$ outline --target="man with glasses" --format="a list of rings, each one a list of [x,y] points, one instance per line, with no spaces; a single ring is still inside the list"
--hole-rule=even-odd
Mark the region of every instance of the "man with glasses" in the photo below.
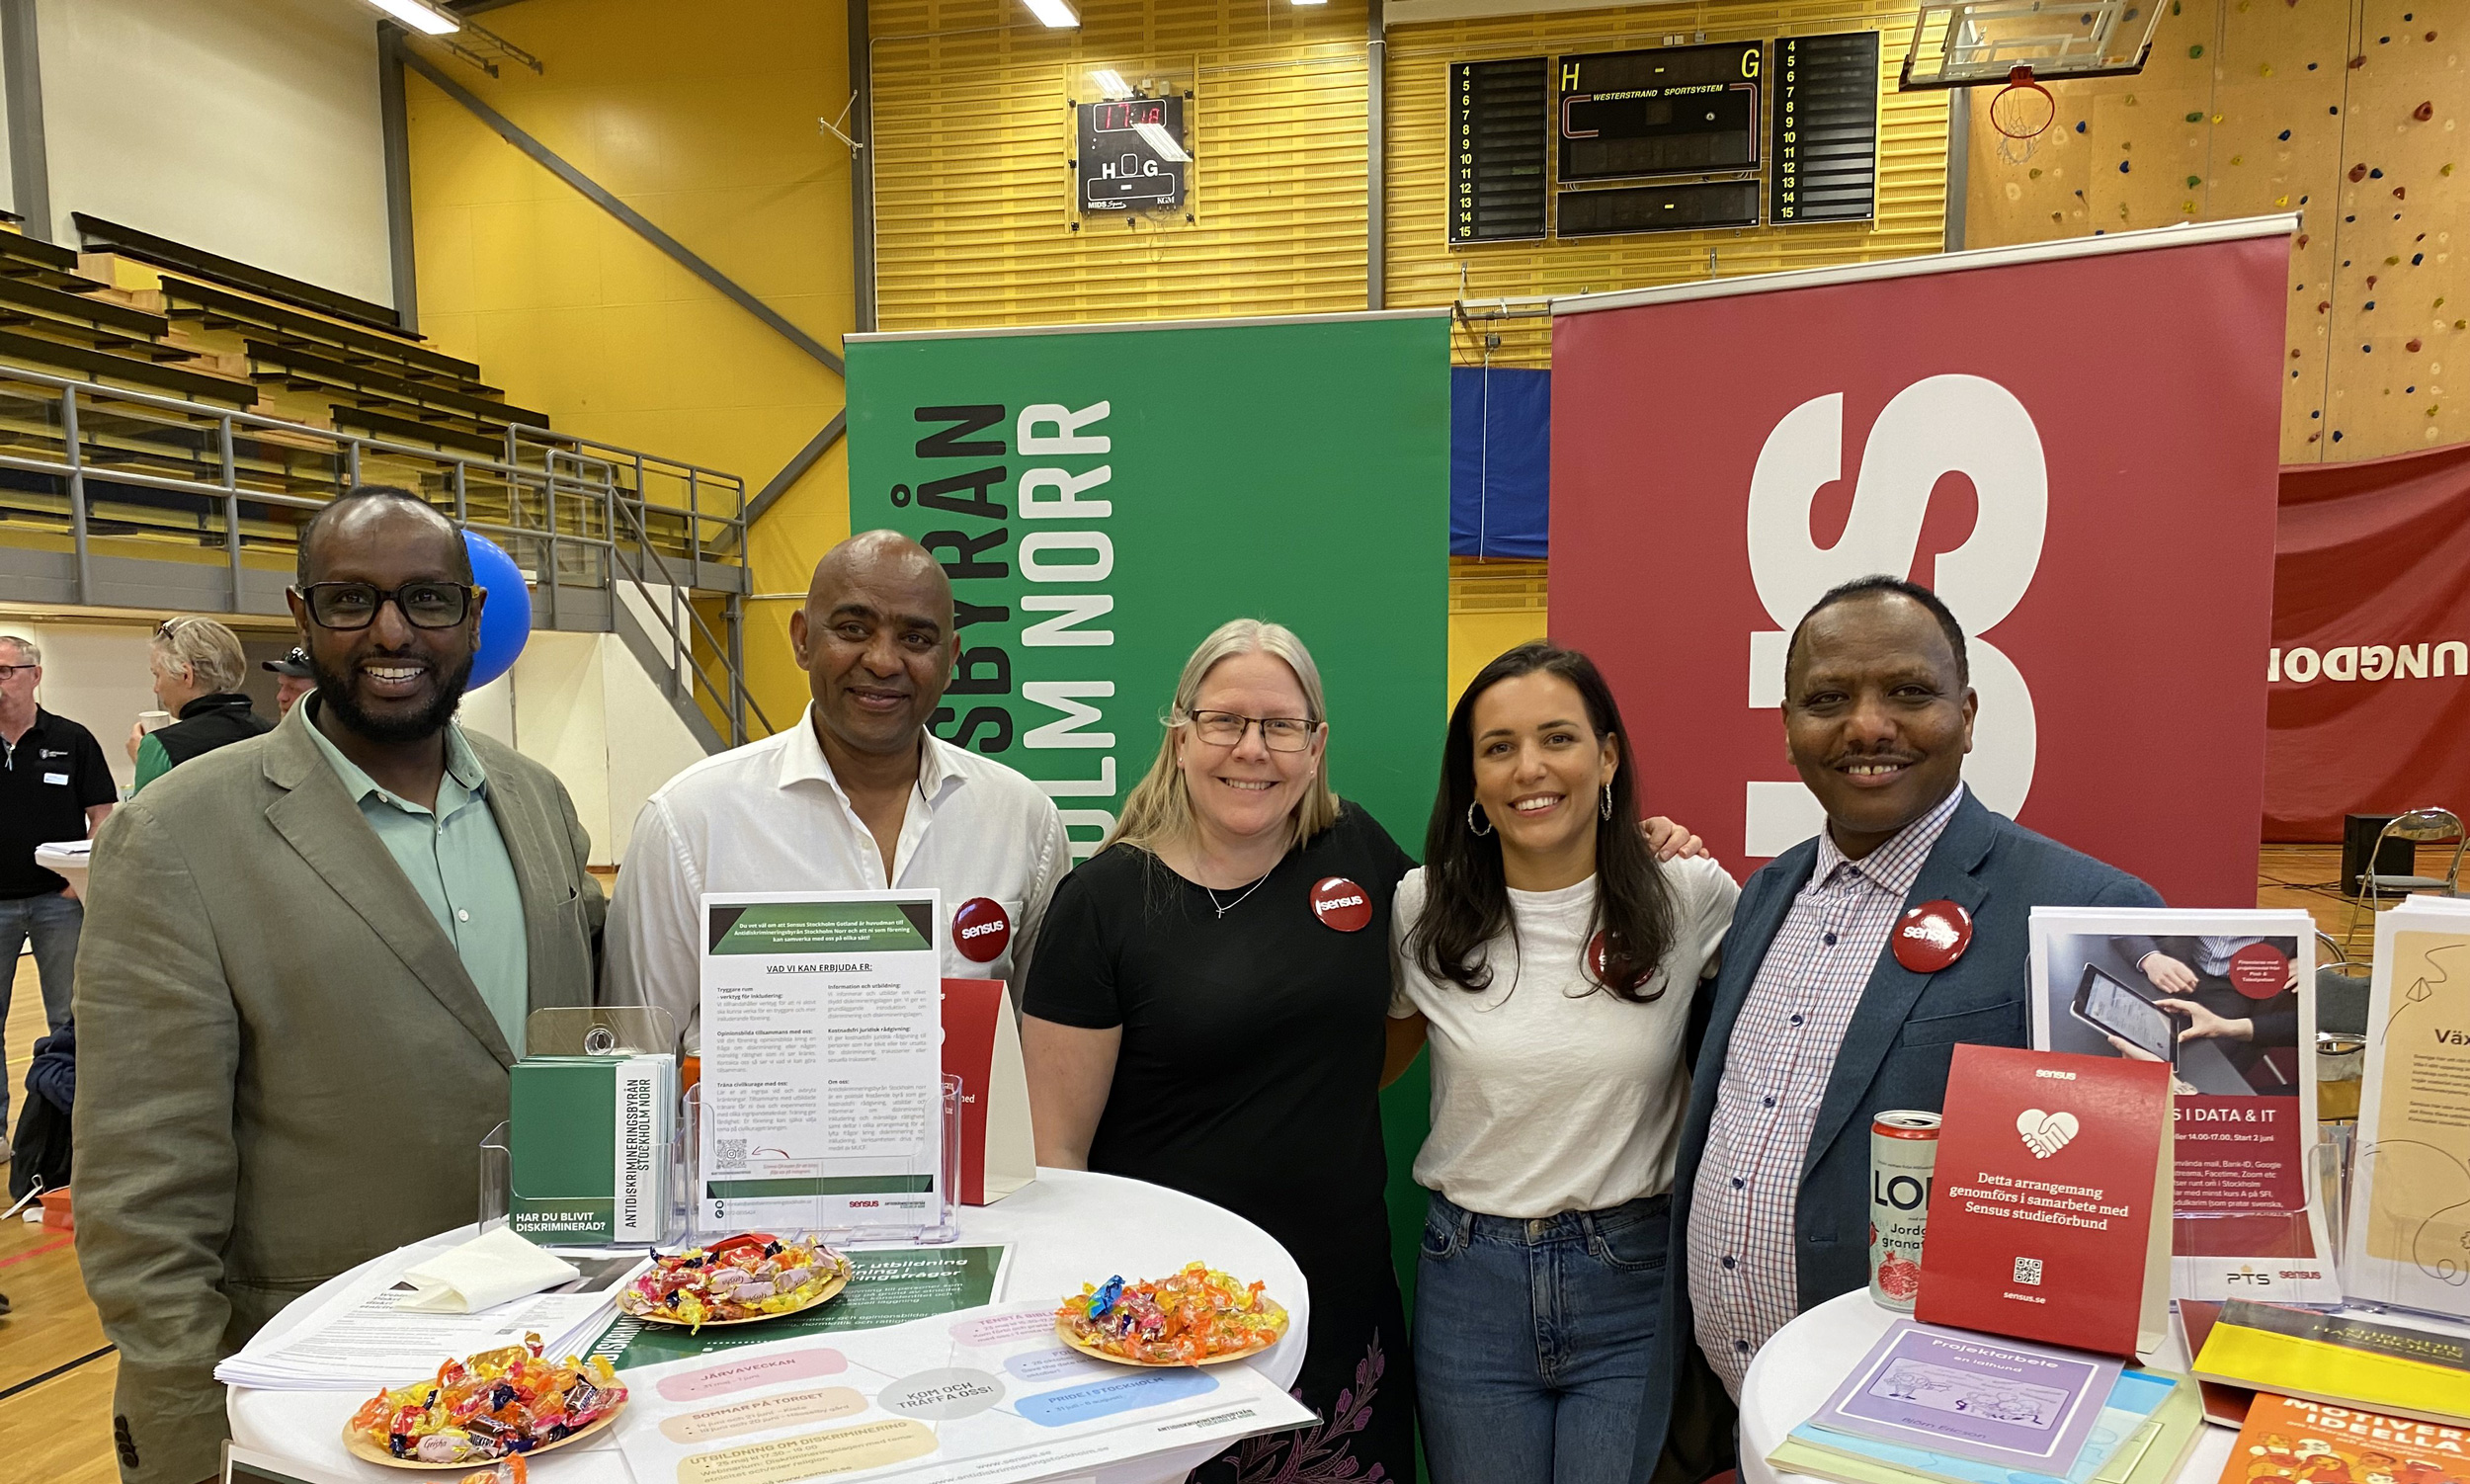
[[[547,769],[453,722],[477,650],[482,605],[460,535],[432,507],[404,489],[364,487],[334,501],[301,528],[292,612],[317,688],[271,732],[189,761],[123,807],[97,841],[78,984],[77,1241],[88,1289],[120,1357],[115,1430],[123,1476],[132,1484],[193,1484],[215,1473],[225,1412],[211,1369],[296,1295],[372,1256],[474,1220],[479,1141],[508,1114],[508,1069],[522,1052],[529,1010],[591,1004],[603,901],[571,800]]]
[[[798,665],[808,673],[812,702],[793,727],[690,767],[648,799],[636,819],[610,921],[608,1001],[656,1005],[672,1012],[689,1047],[700,1046],[700,898],[703,892],[940,888],[947,920],[943,965],[947,976],[1004,979],[1020,987],[1036,925],[1071,859],[1060,815],[1038,784],[991,758],[944,740],[929,730],[959,654],[950,584],[931,553],[897,532],[878,531],[853,536],[818,561],[803,609],[790,618],[789,636]]]
[[[70,1022],[72,976],[84,913],[67,879],[36,864],[36,849],[45,843],[82,840],[113,811],[118,794],[107,761],[95,737],[83,725],[41,707],[35,699],[42,678],[41,653],[33,640],[0,633],[0,1026],[5,1026],[22,944],[33,943],[47,1027],[55,1034]],[[0,1075],[0,1158],[7,1158],[11,1080]]]

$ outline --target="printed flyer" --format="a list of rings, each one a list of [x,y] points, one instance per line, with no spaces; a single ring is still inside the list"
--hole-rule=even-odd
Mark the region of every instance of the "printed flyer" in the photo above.
[[[701,1230],[775,1228],[897,1236],[941,1223],[942,978],[937,937],[944,923],[940,891],[705,894],[700,995],[702,1118],[697,1201]]]
[[[2351,1193],[2347,1284],[2351,1298],[2470,1319],[2470,903],[2413,896],[2378,918],[2371,989],[2364,1087],[2374,1091],[2362,1100]]]
[[[2342,1296],[2320,1192],[2309,1174],[2317,1117],[2313,977],[2315,925],[2304,911],[2035,908],[2031,920],[2033,1044],[2040,1049],[2168,1063],[2175,1096],[2173,1295],[2207,1300],[2241,1297],[2291,1303],[2335,1303]]]
[[[778,1341],[627,1371],[631,1400],[617,1426],[619,1443],[637,1484],[780,1484],[822,1476],[918,1484],[1004,1484],[1094,1472],[1105,1465],[1309,1425],[1314,1417],[1247,1361],[1203,1367],[1132,1368],[1090,1360],[1067,1348],[1056,1335],[1053,1303],[1041,1300],[965,1311],[877,1330]]]

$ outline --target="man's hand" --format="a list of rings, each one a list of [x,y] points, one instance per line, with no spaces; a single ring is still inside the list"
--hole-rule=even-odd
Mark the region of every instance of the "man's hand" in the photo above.
[[[2198,977],[2188,965],[2167,954],[2156,951],[2146,954],[2137,965],[2156,989],[2170,995],[2182,995],[2193,991],[2198,983]]]
[[[80,900],[80,896],[73,882],[65,885],[59,894],[63,899],[74,902]]]
[[[1659,862],[1683,858],[1703,857],[1713,859],[1700,838],[1665,816],[1655,816],[1642,821],[1642,827],[1648,844]]]
[[[2228,1019],[2220,1017],[2196,1001],[2172,998],[2165,998],[2154,1002],[2161,1007],[2185,1017],[2190,1024],[2178,1034],[2182,1042],[2202,1039],[2252,1041],[2254,1034],[2253,1019]]]
[[[142,721],[133,722],[125,744],[126,755],[132,763],[136,762],[145,732]]]

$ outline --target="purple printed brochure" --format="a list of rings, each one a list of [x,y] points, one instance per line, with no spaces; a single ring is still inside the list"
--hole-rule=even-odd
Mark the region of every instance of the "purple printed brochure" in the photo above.
[[[1814,1426],[2037,1474],[2065,1476],[2073,1466],[2121,1371],[2121,1360],[1901,1320],[1893,1326],[1811,1422]]]

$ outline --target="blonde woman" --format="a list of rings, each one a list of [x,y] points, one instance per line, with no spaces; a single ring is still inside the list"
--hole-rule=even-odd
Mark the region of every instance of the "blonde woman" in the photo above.
[[[132,794],[175,766],[205,752],[270,731],[274,723],[254,711],[250,698],[240,692],[248,667],[239,639],[230,628],[210,618],[183,617],[166,620],[156,629],[148,648],[153,689],[159,707],[177,718],[173,723],[148,734],[141,722],[132,727],[128,747],[136,767]]]
[[[1195,1479],[1311,1478],[1405,1481],[1415,1478],[1410,1360],[1383,1197],[1386,1169],[1377,1103],[1391,979],[1388,913],[1393,887],[1414,864],[1367,812],[1332,793],[1326,771],[1327,715],[1318,669],[1295,634],[1277,624],[1242,618],[1221,626],[1190,657],[1177,686],[1160,750],[1104,848],[1060,883],[1041,929],[1024,1003],[1024,1042],[1040,1164],[1124,1175],[1187,1192],[1248,1218],[1285,1246],[1310,1281],[1311,1325],[1297,1395],[1321,1416],[1320,1425],[1219,1458]]]

